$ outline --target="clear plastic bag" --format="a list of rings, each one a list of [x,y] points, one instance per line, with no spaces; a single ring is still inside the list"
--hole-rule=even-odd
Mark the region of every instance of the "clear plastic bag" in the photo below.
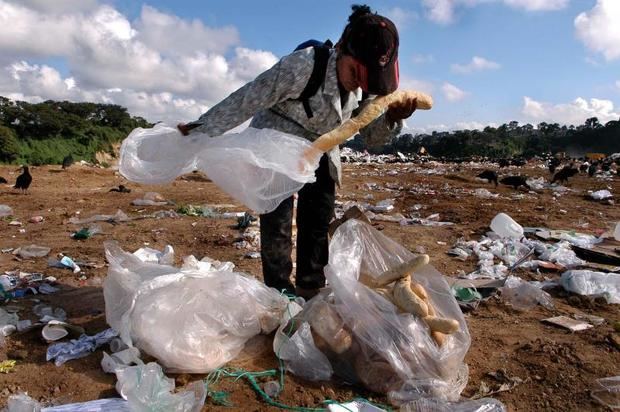
[[[554,307],[553,299],[548,293],[537,287],[515,276],[509,276],[506,280],[504,286],[500,288],[502,295],[502,299],[518,310],[530,310],[539,304],[549,309],[553,309]]]
[[[582,295],[600,295],[604,296],[608,303],[620,304],[620,274],[614,273],[610,273],[596,272],[588,270],[570,270],[562,274],[560,281],[561,285],[568,291]]]
[[[12,208],[7,205],[0,204],[0,217],[12,216],[13,215],[13,211]]]
[[[314,171],[318,165],[318,158],[314,164],[303,163],[303,153],[311,147],[311,143],[305,139],[274,130],[249,128],[241,132],[212,137],[199,133],[193,133],[189,136],[182,136],[178,129],[164,124],[159,124],[151,129],[136,128],[122,143],[119,167],[120,173],[130,181],[146,184],[161,184],[170,182],[179,176],[197,170],[202,171],[221,189],[249,208],[259,213],[266,213],[272,211],[284,200],[300,189],[304,184],[315,180]]]
[[[474,400],[465,400],[458,402],[448,402],[435,399],[425,399],[423,398],[403,405],[400,410],[402,412],[506,412],[506,407],[498,400],[490,398],[485,398]]]
[[[104,283],[104,293],[107,323],[120,333],[121,339],[128,345],[134,345],[157,359],[168,370],[176,372],[201,373],[212,371],[234,358],[241,351],[247,340],[261,333],[269,333],[276,329],[289,301],[275,290],[266,286],[258,280],[241,273],[232,272],[232,265],[201,262],[192,257],[186,259],[183,267],[179,268],[166,264],[174,262],[171,249],[159,255],[159,262],[148,258],[149,253],[137,252],[139,256],[124,251],[114,242],[105,242],[106,255],[109,263],[108,275]]]
[[[283,322],[274,341],[274,352],[281,354],[287,352],[289,341],[294,341],[298,348],[302,342],[310,353],[315,346],[327,357],[335,374],[344,380],[362,382],[369,390],[387,394],[391,402],[398,405],[422,397],[433,397],[457,401],[467,382],[467,366],[462,362],[470,344],[470,337],[464,317],[443,276],[428,264],[415,272],[414,280],[426,290],[438,316],[456,320],[459,326],[457,331],[448,336],[441,347],[435,343],[425,322],[412,314],[400,312],[394,304],[377,291],[359,281],[360,276],[375,278],[392,268],[415,257],[411,252],[361,221],[349,220],[339,227],[330,244],[329,263],[324,270],[330,287],[308,302],[296,317],[298,329],[288,321]],[[317,367],[316,356],[307,362],[300,360],[295,364],[285,360],[288,369],[296,375],[303,375],[307,369]],[[278,341],[277,336],[296,329],[290,338]],[[303,325],[312,325],[311,334],[306,334]]]

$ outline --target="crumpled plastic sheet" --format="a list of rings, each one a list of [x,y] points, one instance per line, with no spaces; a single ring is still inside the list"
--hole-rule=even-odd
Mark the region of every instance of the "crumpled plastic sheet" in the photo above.
[[[60,366],[70,360],[82,358],[87,356],[101,346],[110,342],[114,337],[118,336],[118,333],[112,329],[107,329],[93,336],[83,335],[78,339],[72,339],[71,341],[52,344],[48,347],[46,359],[47,361],[54,360],[56,366]]]
[[[7,403],[7,412],[132,412],[126,400],[118,398],[100,399],[86,402],[61,405],[49,407],[44,407],[38,402],[26,394],[23,393],[10,396]]]
[[[475,400],[464,400],[456,402],[451,402],[434,399],[422,398],[405,404],[401,407],[400,412],[506,412],[507,410],[503,403],[495,399],[489,398],[483,398]]]
[[[167,183],[184,174],[197,170],[203,172],[222,190],[249,208],[261,214],[274,210],[282,201],[298,191],[306,183],[315,181],[315,171],[318,166],[318,159],[308,164],[303,159],[304,152],[311,148],[311,143],[306,139],[270,129],[248,128],[241,132],[212,137],[202,133],[193,133],[189,136],[183,136],[176,127],[171,127],[161,123],[150,129],[137,128],[122,142],[119,166],[120,173],[130,181],[146,184],[162,184]]]
[[[371,369],[380,390],[375,387],[373,391],[386,391],[391,404],[399,405],[421,397],[432,397],[456,401],[467,383],[468,370],[463,361],[470,345],[470,337],[464,317],[443,276],[429,264],[417,271],[414,277],[426,290],[439,316],[457,320],[460,326],[458,331],[448,336],[443,346],[439,347],[432,339],[425,323],[415,315],[402,313],[394,304],[358,280],[360,273],[373,278],[397,265],[413,258],[413,254],[369,225],[357,220],[349,220],[340,226],[335,233],[329,247],[329,263],[325,268],[326,277],[330,286],[308,302],[301,313],[294,315],[295,309],[283,320],[274,340],[274,352],[283,358],[289,371],[312,380],[324,380],[335,374],[345,381],[362,380],[359,374]],[[350,349],[340,355],[321,353],[308,325],[313,317],[325,321],[323,308],[335,313],[351,333],[354,341]],[[287,335],[288,319],[293,316],[301,322],[292,337]],[[366,387],[373,386],[366,381]]]
[[[553,298],[546,292],[540,288],[514,276],[508,276],[502,288],[500,288],[502,299],[516,309],[526,311],[524,310],[529,310],[539,304],[549,309],[553,309],[554,307]]]
[[[185,392],[173,393],[175,386],[174,379],[168,378],[164,375],[161,366],[154,362],[143,365],[130,366],[116,371],[117,380],[116,387],[118,393],[127,401],[129,408],[132,412],[199,412],[205,403],[206,393],[204,384],[200,379],[188,385]]]
[[[560,284],[568,291],[582,295],[591,296],[604,296],[608,303],[620,304],[620,274],[614,273],[610,273],[596,272],[588,270],[570,270],[561,274]]]
[[[602,404],[613,410],[617,410],[620,409],[620,376],[615,376],[613,377],[609,377],[596,380],[596,385],[591,392],[592,396]]]
[[[13,215],[13,211],[12,208],[7,205],[0,204],[0,218]]]
[[[95,215],[88,218],[83,218],[73,217],[69,219],[69,223],[74,224],[84,224],[101,221],[112,223],[119,223],[129,221],[132,219],[125,213],[120,209],[113,215]]]
[[[129,346],[134,346],[154,357],[168,370],[176,372],[205,373],[217,369],[238,355],[248,340],[261,333],[269,333],[277,328],[288,303],[288,299],[258,280],[240,272],[233,272],[234,265],[229,262],[220,262],[207,259],[199,261],[192,256],[186,258],[181,269],[171,265],[174,260],[172,252],[158,254],[146,249],[139,250],[134,254],[123,251],[116,242],[105,242],[106,257],[109,263],[108,275],[103,284],[106,312],[106,320],[111,327],[118,331],[123,342]]]
[[[597,200],[603,200],[613,198],[613,197],[612,193],[608,190],[599,190],[590,194],[591,198]]]

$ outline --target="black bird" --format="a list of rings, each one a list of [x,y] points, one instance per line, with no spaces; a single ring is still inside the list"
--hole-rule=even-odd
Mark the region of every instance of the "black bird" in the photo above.
[[[26,193],[32,181],[32,176],[30,175],[28,166],[22,166],[22,170],[23,170],[22,174],[17,177],[16,182],[14,186],[15,189],[19,189],[23,192]]]
[[[579,171],[580,173],[584,173],[587,172],[589,165],[586,163],[582,163],[579,167]]]
[[[65,157],[62,162],[62,169],[66,169],[70,167],[74,162],[72,155],[69,155]]]
[[[527,176],[508,176],[501,179],[500,182],[501,183],[508,186],[513,186],[513,187],[516,191],[520,186],[524,186],[525,188],[529,189],[529,187],[526,182],[527,178]]]
[[[131,191],[131,189],[129,189],[123,185],[119,185],[118,188],[113,188],[108,191],[111,192],[128,193],[132,192]]]
[[[507,159],[500,159],[498,162],[499,167],[502,168],[510,166],[510,161]]]
[[[573,176],[579,173],[579,170],[570,166],[565,166],[565,167],[555,174],[553,178],[551,183],[555,183],[556,181],[563,182],[568,182],[568,178]]]
[[[489,180],[489,182],[494,182],[496,188],[498,185],[498,177],[497,173],[491,170],[485,170],[476,176],[479,178]]]
[[[5,184],[9,182],[5,179],[6,178],[1,177],[0,178],[0,184]]]
[[[552,158],[549,162],[549,170],[551,174],[555,173],[556,168],[561,164],[561,160],[556,158]]]
[[[588,167],[588,173],[589,177],[593,177],[595,174],[597,170],[597,165],[595,162]]]

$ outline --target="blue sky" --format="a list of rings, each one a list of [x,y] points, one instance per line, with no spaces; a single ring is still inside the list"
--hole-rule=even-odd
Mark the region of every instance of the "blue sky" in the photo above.
[[[350,1],[206,1],[66,0],[0,0],[0,84],[0,94],[32,101],[50,98],[103,101],[121,104],[150,120],[191,120],[309,38],[337,40],[350,12]],[[620,0],[443,0],[393,1],[384,0],[368,3],[372,8],[396,21],[401,36],[400,59],[402,86],[432,93],[436,103],[432,111],[417,113],[406,125],[413,131],[477,128],[514,120],[536,124],[542,121],[580,125],[587,117],[598,116],[603,122],[620,118]],[[38,27],[41,32],[11,28],[17,20],[25,27]]]

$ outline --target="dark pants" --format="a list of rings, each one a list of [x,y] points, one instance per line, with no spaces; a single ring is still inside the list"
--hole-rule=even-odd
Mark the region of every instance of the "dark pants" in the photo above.
[[[307,289],[322,288],[325,284],[325,278],[323,270],[328,261],[328,230],[329,224],[334,214],[335,196],[335,183],[330,175],[327,155],[323,155],[316,173],[316,182],[304,185],[298,194],[297,221],[297,255],[296,286]],[[288,292],[294,292],[294,288],[290,280],[292,269],[292,232],[293,196],[282,202],[274,211],[260,216],[261,254],[264,280],[266,285],[280,290],[284,289]]]

